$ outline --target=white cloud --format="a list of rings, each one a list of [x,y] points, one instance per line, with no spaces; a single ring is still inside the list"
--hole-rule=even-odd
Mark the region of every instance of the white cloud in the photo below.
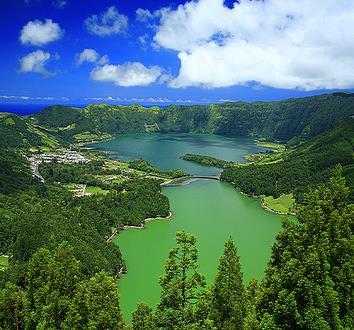
[[[107,55],[102,56],[100,59],[99,59],[97,63],[100,65],[104,65],[109,63],[109,56]]]
[[[76,55],[76,61],[77,65],[80,65],[85,62],[94,63],[101,65],[107,64],[109,62],[109,58],[108,55],[105,55],[101,57],[97,51],[93,49],[84,49],[82,52]]]
[[[154,14],[147,9],[138,8],[136,11],[136,19],[141,22],[147,22],[152,19],[154,18]]]
[[[146,67],[142,64],[138,62],[130,62],[120,65],[115,65],[107,64],[103,66],[94,68],[91,72],[91,79],[98,81],[107,82],[112,82],[117,85],[125,87],[136,86],[145,86],[149,85],[154,82],[158,79],[162,72],[161,68],[157,66]]]
[[[77,54],[77,64],[80,65],[85,62],[95,63],[98,61],[99,57],[99,55],[96,50],[92,49],[85,49],[79,54]]]
[[[170,86],[175,87],[200,86],[208,88],[224,87],[240,84],[245,84],[255,81],[261,85],[279,88],[297,88],[307,90],[339,88],[354,88],[354,2],[350,0],[324,0],[320,2],[313,0],[274,0],[254,1],[242,0],[235,3],[233,8],[226,7],[223,0],[200,0],[188,2],[175,10],[169,9],[161,10],[160,22],[154,40],[159,46],[177,51],[181,64],[178,76],[170,82]]]
[[[96,101],[103,102],[107,101],[122,102],[130,102],[149,103],[168,103],[175,102],[165,97],[158,97],[138,98],[126,98],[107,96],[109,97],[89,97],[85,98],[85,100],[90,101]]]
[[[44,21],[37,20],[33,21],[29,21],[22,29],[20,33],[20,40],[22,44],[28,44],[32,45],[41,46],[60,39],[63,36],[64,32],[60,27],[59,24],[55,23],[50,19],[47,19]]]
[[[20,64],[20,72],[25,73],[32,72],[41,74],[45,76],[49,76],[54,74],[50,72],[45,68],[45,66],[51,58],[51,54],[47,52],[45,52],[41,50],[37,50],[26,55],[19,60]]]
[[[99,15],[93,15],[87,18],[84,22],[84,24],[89,32],[102,37],[121,33],[127,30],[128,24],[128,17],[119,13],[117,9],[114,6],[110,7],[104,12]]]
[[[30,96],[12,95],[0,95],[0,99],[9,100],[40,100],[51,101],[56,100],[69,101],[69,98],[65,97],[58,98],[50,96]]]
[[[145,46],[147,44],[147,40],[149,36],[147,35],[149,34],[145,34],[138,37],[138,39],[139,43],[143,46]]]
[[[53,6],[58,8],[62,8],[66,7],[67,3],[67,1],[65,0],[53,0],[52,3]]]

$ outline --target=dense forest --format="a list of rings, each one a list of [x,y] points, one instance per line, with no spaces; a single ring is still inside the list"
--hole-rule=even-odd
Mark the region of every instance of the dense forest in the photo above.
[[[162,170],[155,167],[152,164],[145,160],[141,159],[133,161],[132,160],[129,164],[129,168],[130,168],[138,170],[154,175],[161,177],[170,178],[176,178],[181,177],[189,175],[188,174],[182,170],[178,169],[174,170]]]
[[[226,161],[215,158],[216,157],[207,156],[196,154],[186,153],[188,154],[183,155],[182,158],[184,160],[193,162],[201,164],[201,165],[214,167],[225,168],[233,164],[231,161]]]
[[[295,148],[290,148],[282,154],[282,158],[272,162],[271,157],[269,162],[265,164],[252,164],[248,166],[241,166],[231,167],[224,170],[221,176],[222,180],[228,181],[233,183],[245,193],[253,195],[270,195],[277,197],[284,193],[294,193],[299,197],[310,186],[316,185],[327,180],[332,175],[334,167],[338,164],[342,165],[344,174],[351,191],[351,200],[354,201],[354,172],[353,163],[354,133],[354,118],[350,117],[333,129],[319,135]]]

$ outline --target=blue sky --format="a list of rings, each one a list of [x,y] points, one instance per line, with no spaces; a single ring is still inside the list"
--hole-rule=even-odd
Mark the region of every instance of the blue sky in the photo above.
[[[11,102],[84,103],[96,102],[129,103],[192,103],[219,102],[225,100],[274,100],[311,95],[340,90],[354,91],[354,5],[352,0],[323,1],[319,9],[318,1],[298,0],[278,0],[252,1],[244,0],[239,3],[219,0],[180,1],[130,0],[2,0],[0,4],[0,45],[0,103]]]

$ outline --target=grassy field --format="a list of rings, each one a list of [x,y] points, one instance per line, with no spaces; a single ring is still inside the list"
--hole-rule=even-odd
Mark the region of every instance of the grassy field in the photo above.
[[[64,184],[65,187],[70,191],[74,191],[79,189],[78,185],[73,183],[67,183],[69,184]]]
[[[110,192],[108,190],[104,190],[99,187],[93,186],[88,186],[87,188],[86,186],[85,193],[94,194],[106,194]]]
[[[6,256],[0,256],[0,271],[2,271],[6,269],[7,267],[8,269],[9,264],[8,257]]]
[[[115,184],[120,184],[126,181],[127,179],[126,177],[120,176],[118,178],[114,179],[111,181],[109,182]]]
[[[263,141],[260,140],[256,142],[256,145],[266,148],[275,149],[279,151],[284,151],[285,149],[285,145],[280,143],[271,142]]]
[[[78,142],[84,142],[97,141],[111,138],[111,135],[104,133],[100,135],[94,134],[90,132],[84,132],[82,133],[81,133],[74,135],[75,140]]]
[[[277,212],[286,213],[288,213],[294,203],[293,195],[291,194],[287,194],[289,195],[282,195],[278,198],[276,198],[276,199],[271,196],[266,196],[263,201],[265,206]]]
[[[107,161],[104,166],[105,168],[110,169],[127,169],[129,167],[129,163],[122,162],[116,161]]]

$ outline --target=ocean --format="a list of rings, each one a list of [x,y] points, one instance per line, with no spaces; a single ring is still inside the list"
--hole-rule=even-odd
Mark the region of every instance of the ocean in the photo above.
[[[32,114],[38,112],[47,107],[50,106],[57,105],[55,104],[31,104],[25,103],[27,104],[21,103],[0,103],[0,112],[7,112],[12,113],[23,116]],[[162,108],[166,107],[170,104],[159,104],[145,103],[140,105],[148,108],[149,107],[156,106],[156,105]],[[83,108],[88,104],[65,104],[65,106],[69,106],[74,107]],[[135,103],[129,102],[122,102],[118,104],[113,104],[109,103],[107,104],[114,105],[131,105]]]

